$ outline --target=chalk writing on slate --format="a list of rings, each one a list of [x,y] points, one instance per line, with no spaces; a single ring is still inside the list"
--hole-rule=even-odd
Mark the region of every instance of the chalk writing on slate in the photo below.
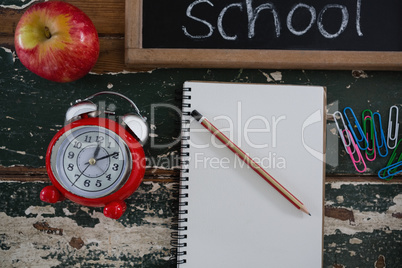
[[[293,1],[279,0],[275,1],[257,0],[148,0],[143,2],[143,48],[190,48],[265,49],[316,50],[402,51],[402,23],[400,16],[402,9],[402,1],[385,0],[381,1],[351,0],[303,0]]]

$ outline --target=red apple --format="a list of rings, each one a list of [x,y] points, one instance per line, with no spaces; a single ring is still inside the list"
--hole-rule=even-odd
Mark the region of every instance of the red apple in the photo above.
[[[17,26],[14,39],[16,51],[19,58],[23,65],[36,74],[49,80],[60,82],[68,82],[76,80],[82,77],[88,73],[96,63],[99,53],[99,41],[96,29],[89,17],[78,8],[68,3],[57,1],[38,3],[30,7],[22,16]]]

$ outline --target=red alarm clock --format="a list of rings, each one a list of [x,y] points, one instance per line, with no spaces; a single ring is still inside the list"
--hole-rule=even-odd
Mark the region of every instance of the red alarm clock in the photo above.
[[[44,188],[40,194],[41,201],[55,203],[66,198],[85,206],[104,207],[104,215],[114,219],[120,218],[126,210],[125,200],[137,189],[143,178],[145,171],[145,157],[142,145],[148,136],[148,130],[145,118],[141,116],[137,107],[130,99],[118,93],[109,91],[104,91],[95,94],[83,100],[78,100],[75,105],[69,108],[66,114],[66,124],[52,139],[46,152],[46,166],[52,185]],[[103,94],[116,95],[128,100],[139,116],[130,114],[123,116],[120,123],[99,115],[107,115],[111,111],[100,111],[97,106],[89,100]]]

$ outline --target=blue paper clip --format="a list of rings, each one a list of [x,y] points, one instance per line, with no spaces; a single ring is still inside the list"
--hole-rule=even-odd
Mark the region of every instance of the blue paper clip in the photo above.
[[[395,105],[390,107],[389,112],[388,130],[387,135],[387,147],[388,145],[389,149],[393,149],[396,147],[398,135],[399,127],[399,121],[398,123],[399,117],[399,110],[397,106]],[[395,128],[393,136],[392,134],[392,130],[393,126],[392,119],[392,111],[394,108],[396,112],[395,119]],[[392,146],[390,145],[390,141],[394,141],[394,145]]]
[[[387,179],[394,176],[395,175],[402,172],[402,168],[400,169],[397,168],[402,167],[402,161],[399,162],[396,162],[396,163],[389,166],[387,166],[381,169],[378,173],[378,177],[381,179]],[[386,174],[386,176],[385,176],[381,174],[385,172]]]
[[[341,112],[339,111],[337,111],[333,113],[333,117],[339,134],[342,142],[347,153],[348,153],[348,155],[350,150],[348,148],[352,148],[353,150],[351,153],[353,154],[355,151],[353,146],[351,147],[352,143],[351,141],[352,137],[350,135],[350,131],[347,131],[348,129],[343,116]],[[342,123],[343,127],[343,129],[339,126],[338,121],[336,117],[338,115]],[[346,131],[346,135],[347,141],[345,138],[345,133]]]
[[[382,157],[383,157],[387,156],[388,152],[388,148],[386,144],[386,140],[384,134],[384,132],[382,126],[381,116],[378,112],[374,112],[372,116],[374,126],[375,140],[378,154]],[[384,154],[381,150],[381,148],[384,148]],[[375,117],[378,117],[377,124],[375,118]],[[378,132],[377,130],[378,127]]]
[[[358,120],[356,117],[355,113],[353,111],[350,107],[346,107],[343,112],[344,112],[348,125],[350,131],[353,136],[356,143],[361,150],[365,150],[367,149],[369,145],[365,134],[362,129]],[[354,128],[352,125],[347,114],[347,111],[349,110],[354,120]],[[358,138],[354,129],[355,128],[356,128],[358,132],[360,137]],[[364,145],[361,145],[362,142],[364,142]]]

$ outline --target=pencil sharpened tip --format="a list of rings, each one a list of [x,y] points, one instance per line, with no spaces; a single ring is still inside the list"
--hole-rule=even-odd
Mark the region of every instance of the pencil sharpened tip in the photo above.
[[[308,211],[304,205],[300,207],[300,210],[306,214],[311,216],[310,212]]]
[[[311,213],[309,213],[309,216],[311,216]]]

